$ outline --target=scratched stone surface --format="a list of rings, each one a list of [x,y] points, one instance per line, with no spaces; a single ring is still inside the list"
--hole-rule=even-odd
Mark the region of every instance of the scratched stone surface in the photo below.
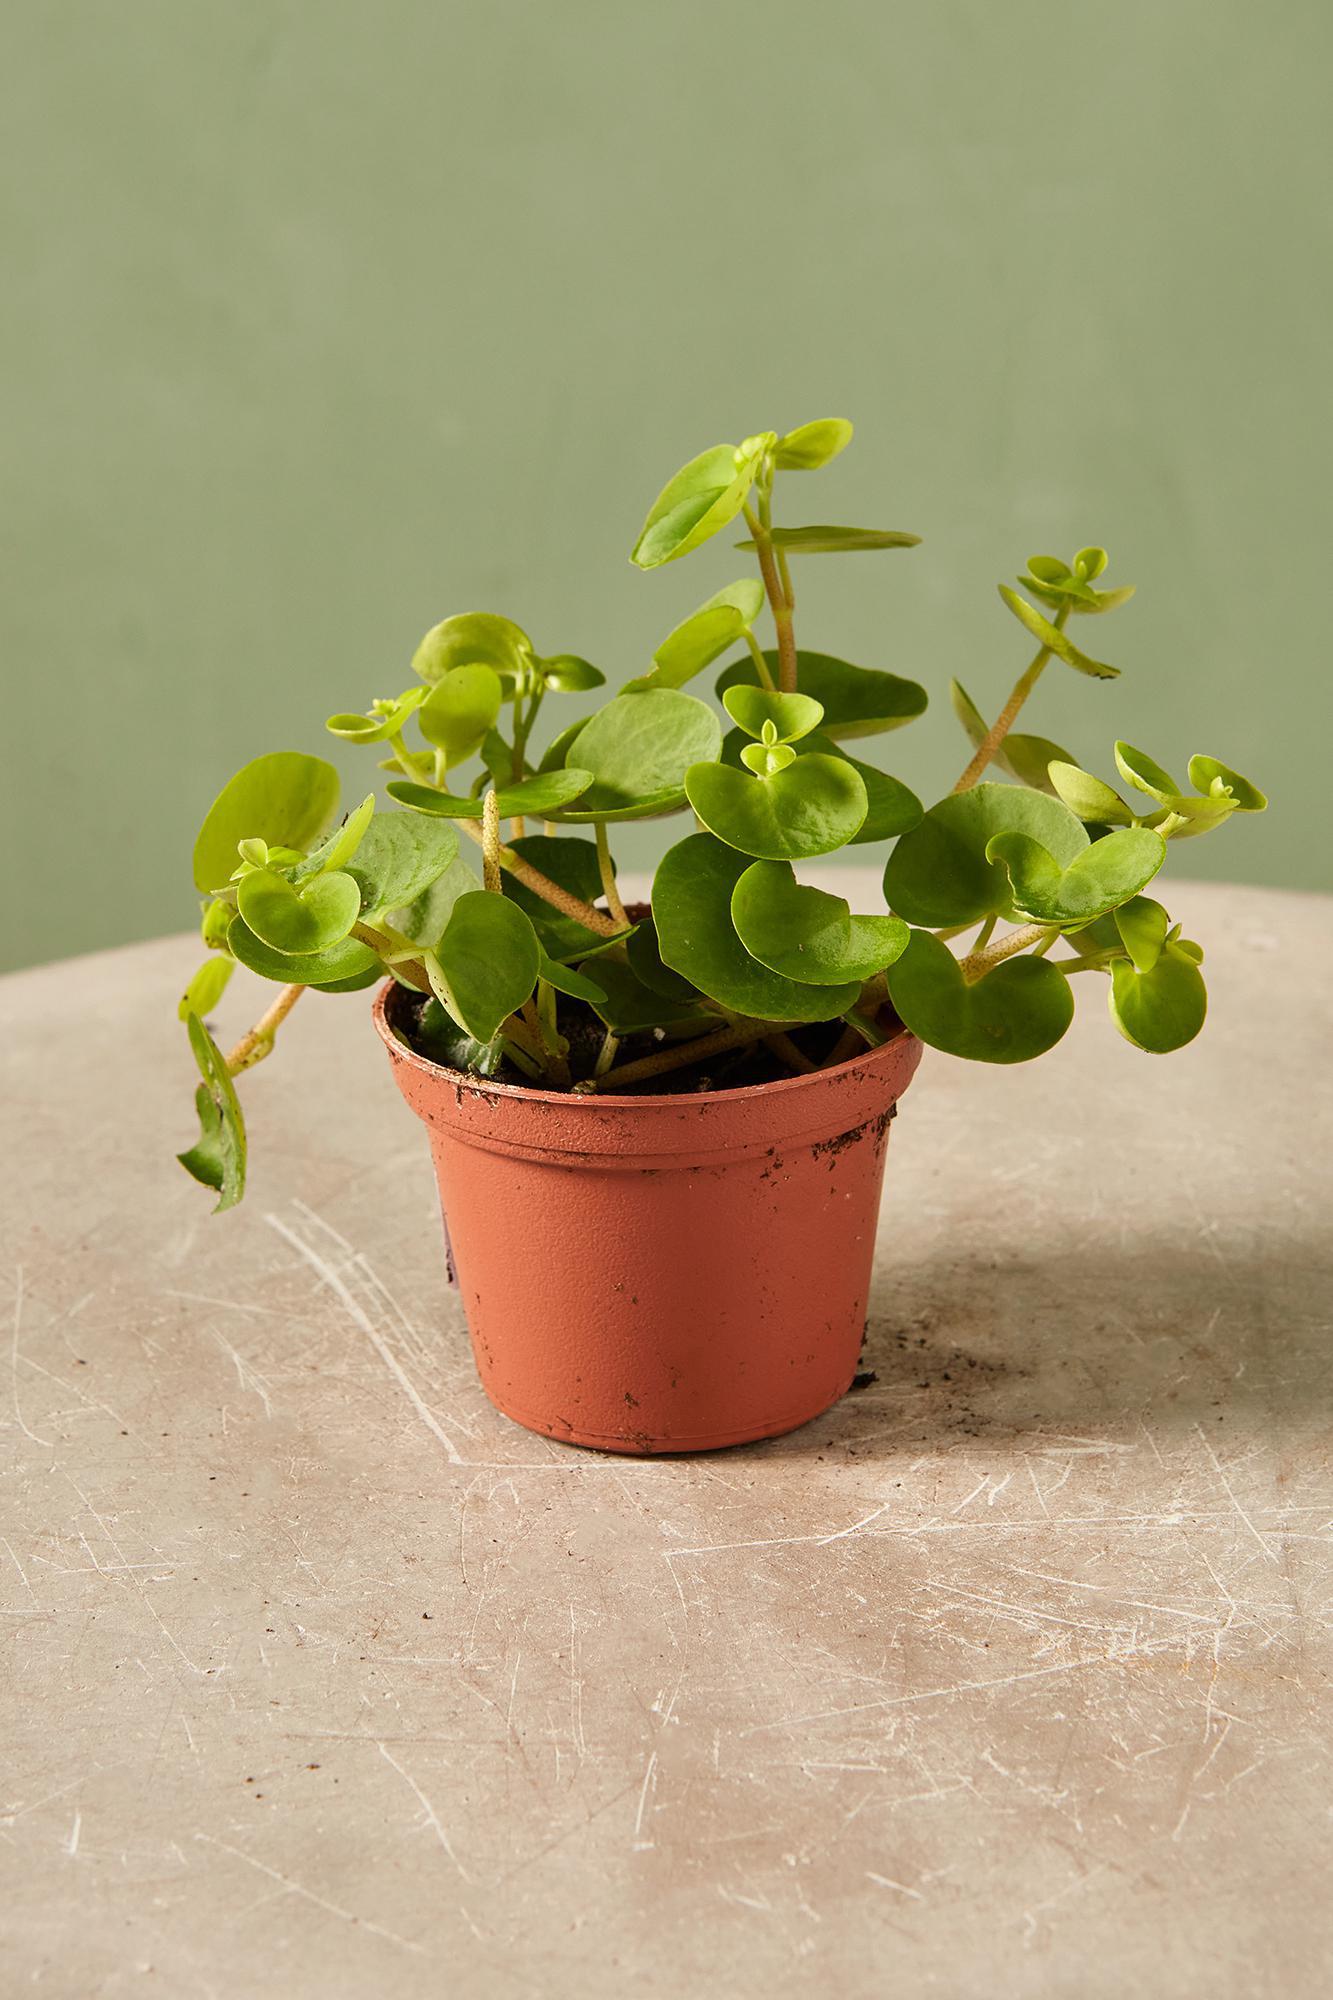
[[[247,1089],[255,1172],[245,1207],[218,1220],[170,1157],[189,1137],[189,1066],[172,1004],[195,950],[173,939],[4,981],[5,1257],[0,1707],[0,1906],[5,1994],[364,2000],[552,1995],[1108,1996],[1323,1995],[1333,1969],[1329,1723],[1330,1481],[1328,904],[1294,895],[1185,887],[1172,900],[1208,947],[1214,1019],[1192,1050],[1159,1062],[1120,1043],[1088,981],[1068,1040],[1039,1066],[989,1073],[928,1054],[894,1129],[869,1330],[870,1385],[793,1437],[698,1459],[634,1462],[558,1446],[513,1428],[482,1399],[444,1269],[427,1154],[358,1001],[308,997]],[[220,1012],[229,1036],[255,997],[239,980]]]

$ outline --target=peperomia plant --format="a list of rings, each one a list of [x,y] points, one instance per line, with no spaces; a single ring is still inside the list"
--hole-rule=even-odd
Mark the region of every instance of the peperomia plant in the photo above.
[[[900,531],[774,523],[777,475],[818,470],[850,443],[852,425],[832,419],[712,448],[683,466],[652,505],[632,557],[646,571],[686,556],[736,522],[760,573],[725,585],[660,641],[649,666],[589,717],[565,725],[537,752],[533,735],[547,697],[603,686],[603,673],[575,653],[543,654],[519,626],[497,613],[463,613],[433,627],[415,653],[411,688],[327,721],[335,737],[377,750],[391,807],[369,794],[338,823],[338,775],[324,759],[291,750],[262,755],[231,779],[205,818],[193,855],[209,955],[179,1003],[199,1069],[200,1137],[181,1162],[230,1207],[244,1192],[246,1135],[233,1078],[270,1052],[278,1028],[304,990],[355,992],[388,975],[404,990],[399,1029],[421,1053],[453,1068],[557,1091],[619,1092],[727,1085],[837,1063],[905,1028],[959,1058],[1012,1064],[1044,1053],[1070,1026],[1076,974],[1105,974],[1112,1021],[1141,1050],[1174,1051],[1200,1031],[1207,1005],[1199,950],[1148,891],[1172,844],[1267,804],[1253,784],[1210,755],[1190,758],[1187,788],[1142,750],[1115,743],[1120,790],[1049,739],[1013,732],[1019,712],[1051,660],[1097,680],[1118,674],[1067,636],[1070,622],[1117,610],[1133,588],[1101,589],[1105,550],[1035,557],[1001,600],[1037,648],[991,723],[955,681],[950,697],[973,751],[951,794],[927,810],[902,780],[850,754],[846,744],[900,729],[927,708],[918,683],[796,646],[792,565],[798,556],[912,548],[920,538]],[[622,903],[607,830],[622,821],[693,813],[695,826],[661,857],[648,906]],[[844,897],[798,879],[799,864],[888,840],[883,909],[854,913]],[[237,961],[283,988],[272,1006],[225,1058],[204,1024]],[[684,689],[727,653],[713,705]],[[754,629],[767,606],[775,644],[765,648]]]

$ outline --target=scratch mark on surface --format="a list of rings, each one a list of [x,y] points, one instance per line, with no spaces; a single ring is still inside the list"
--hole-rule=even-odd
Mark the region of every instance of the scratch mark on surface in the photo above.
[[[428,1798],[412,1776],[393,1756],[382,1740],[376,1746],[383,1758],[407,1784],[420,1803],[426,1822],[434,1832],[443,1850],[465,1882],[471,1883],[473,1879],[464,1867],[454,1850],[446,1832]]]
[[[926,1900],[920,1891],[873,1871],[866,1870],[866,1878],[880,1886],[893,1890],[916,1901],[922,1902]]]
[[[217,1329],[212,1328],[212,1335],[224,1352],[229,1355],[235,1367],[239,1384],[243,1392],[248,1390],[254,1393],[262,1402],[266,1418],[271,1420],[272,1414],[271,1401],[266,1380]]]
[[[193,1834],[194,1839],[214,1846],[228,1853],[282,1885],[285,1890],[298,1896],[338,1918],[420,1956],[426,1948],[366,1918],[362,1918],[318,1894],[259,1859],[232,1845],[200,1830]]]
[[[23,1416],[20,1405],[18,1382],[19,1341],[24,1291],[24,1270],[20,1265],[16,1272],[16,1284],[12,1327],[11,1362],[12,1395],[15,1418],[22,1433],[34,1443],[48,1449],[54,1449],[54,1441],[43,1439],[30,1429]]]
[[[883,1515],[891,1505],[891,1501],[886,1500],[880,1506],[850,1526],[818,1539],[817,1546],[825,1546],[837,1540],[851,1536]]]
[[[71,1858],[76,1858],[78,1851],[82,1821],[82,1813],[76,1810],[70,1833],[64,1844],[64,1851]]]
[[[654,1842],[642,1840],[642,1831],[650,1789],[655,1790],[658,1754],[655,1749],[649,1756],[640,1790],[634,1826],[634,1843],[637,1848],[646,1848],[654,1846]]]
[[[1201,1426],[1196,1423],[1194,1427],[1201,1443],[1236,1514],[1270,1563],[1278,1564],[1278,1556],[1268,1545],[1247,1512],[1241,1505],[1218,1458]]]

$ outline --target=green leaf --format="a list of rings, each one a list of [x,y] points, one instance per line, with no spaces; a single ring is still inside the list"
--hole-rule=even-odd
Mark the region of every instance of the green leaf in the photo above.
[[[663,688],[617,696],[588,719],[577,739],[578,764],[593,777],[576,808],[557,815],[572,822],[638,817],[675,808],[684,802],[686,772],[695,764],[718,757],[722,733],[719,718],[704,702],[673,689]]]
[[[1077,552],[1074,563],[1075,571],[1091,583],[1104,572],[1109,560],[1106,549],[1093,545],[1081,549]]]
[[[836,457],[852,441],[853,427],[850,421],[839,419],[813,421],[798,427],[780,438],[773,454],[774,467],[783,470],[805,470],[818,469]]]
[[[1146,754],[1121,741],[1116,741],[1114,748],[1115,761],[1122,778],[1142,792],[1160,802],[1165,802],[1180,795],[1182,788],[1174,778]]]
[[[990,761],[1020,783],[1053,794],[1057,791],[1049,771],[1054,760],[1068,760],[1068,753],[1052,741],[1039,736],[1010,732],[1000,741]],[[988,725],[962,685],[955,679],[950,682],[951,705],[975,750],[981,748],[989,733]]]
[[[595,846],[591,840],[578,836],[525,835],[510,843],[513,852],[579,900],[594,905],[603,892]],[[552,959],[563,961],[587,956],[604,942],[600,935],[558,910],[506,871],[502,878],[503,893],[523,910],[532,922],[544,950]]]
[[[854,916],[844,898],[797,883],[789,864],[758,860],[740,876],[732,893],[731,912],[736,932],[749,953],[770,969],[794,980],[820,985],[866,980],[885,970],[905,950],[910,934],[907,924],[892,916]]]
[[[829,525],[812,525],[803,527],[771,529],[771,540],[776,549],[789,555],[824,553],[844,553],[913,547],[919,545],[922,538],[911,533]],[[735,544],[739,549],[752,550],[756,546],[753,540],[748,539]]]
[[[432,990],[458,1024],[479,1041],[492,1042],[504,1021],[530,998],[541,966],[542,950],[531,922],[513,900],[483,890],[460,896],[438,944],[425,960]]]
[[[1114,832],[1086,847],[1064,868],[1031,835],[1011,829],[989,838],[985,851],[987,860],[1000,862],[1009,873],[1014,912],[1037,922],[1079,927],[1097,919],[1138,894],[1163,865],[1167,848],[1159,835],[1142,827],[1127,827]]]
[[[293,880],[298,883],[321,873],[331,873],[342,869],[357,851],[374,815],[376,798],[372,792],[331,832],[322,843],[307,856],[299,860],[293,871]]]
[[[192,1052],[202,1079],[195,1098],[201,1133],[194,1146],[176,1157],[195,1180],[219,1193],[214,1214],[233,1207],[242,1199],[245,1187],[247,1146],[243,1115],[226,1062],[196,1013],[189,1013],[186,1023]]]
[[[958,962],[945,944],[925,931],[914,931],[907,949],[888,973],[889,995],[898,1014],[908,1028],[928,1045],[964,1059],[1006,1064],[1028,1061],[1046,1052],[1062,1038],[1073,1018],[1074,1002],[1068,980],[1050,960],[1019,955],[999,963],[975,983],[967,984]]]
[[[336,811],[340,781],[333,766],[322,759],[292,751],[278,751],[254,759],[231,778],[207,813],[195,844],[193,859],[194,885],[204,893],[219,889],[230,880],[240,840],[257,837],[272,847],[280,846],[304,851],[326,831]]]
[[[595,1006],[606,999],[605,989],[581,972],[550,958],[543,951],[539,966],[539,978],[569,997],[581,1000]]]
[[[368,920],[389,909],[409,905],[446,871],[458,852],[458,834],[445,822],[409,812],[378,812],[373,815],[346,871],[360,889],[362,910]]]
[[[587,792],[592,778],[588,770],[567,768],[540,773],[496,792],[501,818],[549,814]],[[480,819],[485,815],[482,797],[465,797],[397,780],[386,787],[391,798],[414,812],[444,819]]]
[[[225,989],[234,969],[234,961],[223,953],[215,952],[199,966],[191,979],[178,1005],[178,1018],[184,1022],[191,1013],[199,1016],[201,1020],[213,1010]]]
[[[799,691],[819,701],[824,711],[822,732],[837,741],[898,729],[926,711],[927,693],[919,684],[884,671],[859,668],[836,657],[799,650],[797,657]],[[724,698],[728,689],[743,685],[759,686],[756,664],[748,656],[725,669],[715,685],[719,698]],[[768,650],[763,654],[775,684],[778,678],[778,655]]]
[[[495,723],[503,703],[504,691],[500,677],[491,666],[479,663],[457,666],[436,683],[417,711],[417,721],[424,738],[443,753],[448,769],[463,763],[478,750]]]
[[[662,998],[676,1002],[698,998],[696,987],[663,963],[655,922],[650,912],[625,939],[625,951],[629,965],[643,985]]]
[[[1167,944],[1150,970],[1141,972],[1127,959],[1112,964],[1109,1006],[1112,1018],[1124,1038],[1149,1053],[1169,1053],[1186,1045],[1198,1034],[1206,1018],[1207,996],[1204,980],[1193,957],[1178,944]]]
[[[263,942],[284,953],[301,955],[320,952],[346,938],[361,914],[361,894],[356,882],[346,873],[318,874],[298,889],[283,876],[265,868],[248,873],[238,885],[237,898],[239,912],[252,932]]]
[[[565,766],[566,758],[585,725],[587,718],[580,718],[567,726],[554,738],[541,758],[537,767],[539,775]]]
[[[405,905],[387,911],[386,921],[412,943],[429,948],[437,944],[460,896],[477,890],[480,886],[476,873],[460,857],[452,860],[440,875]]]
[[[810,858],[848,845],[865,821],[869,805],[866,787],[848,759],[815,754],[798,757],[786,768],[761,777],[719,763],[694,765],[687,775],[686,790],[690,805],[708,829],[741,853],[763,859]]]
[[[228,949],[236,960],[260,976],[284,984],[297,983],[322,987],[334,985],[346,979],[356,978],[380,965],[378,955],[359,941],[349,937],[320,951],[293,955],[270,946],[253,933],[241,915],[233,917],[228,932]]]
[[[604,991],[593,1004],[595,1014],[612,1033],[623,1036],[659,1028],[671,1028],[696,1022],[702,1025],[719,1026],[718,1016],[706,1012],[691,996],[693,989],[686,986],[684,997],[670,997],[642,982],[630,966],[610,957],[600,957],[589,962]]]
[[[1005,868],[986,860],[986,846],[994,835],[1010,831],[1025,833],[1043,846],[1063,869],[1089,846],[1088,836],[1078,819],[1060,801],[1026,788],[988,782],[945,798],[898,840],[885,869],[884,892],[890,907],[912,923],[932,928],[966,924],[992,914],[1008,917],[1013,911]]]
[[[1082,673],[1099,678],[1119,677],[1120,669],[1092,659],[1075,647],[1062,631],[1052,624],[1008,586],[1000,585],[998,589],[1002,600],[1020,622],[1039,640],[1043,647]]]
[[[867,791],[868,811],[864,822],[849,845],[877,843],[903,833],[919,823],[923,815],[921,803],[909,789],[897,779],[852,757],[821,731],[816,731],[791,746],[798,756],[817,754],[844,757],[861,778]],[[741,729],[735,728],[724,738],[721,761],[735,768],[749,768],[743,761],[744,749],[756,747]]]
[[[1160,903],[1143,896],[1137,896],[1114,911],[1114,922],[1119,939],[1128,953],[1136,971],[1140,973],[1150,972],[1160,957],[1167,938],[1170,925],[1168,913]]]
[[[1189,782],[1204,796],[1228,798],[1234,810],[1242,812],[1261,812],[1267,808],[1268,798],[1248,780],[1224,764],[1211,757],[1196,755],[1190,758],[1188,769]]]
[[[728,445],[718,445],[690,460],[666,485],[653,503],[630,559],[642,569],[655,568],[691,552],[726,526],[742,510],[752,484],[759,457]]]
[[[605,684],[605,674],[580,656],[562,654],[537,660],[537,664],[546,687],[557,692],[582,692],[589,691]]]
[[[1135,818],[1130,808],[1114,790],[1070,761],[1054,760],[1049,767],[1049,777],[1057,795],[1083,822],[1110,826],[1129,826]]]
[[[771,740],[775,742],[792,742],[806,736],[820,725],[824,715],[821,704],[810,696],[797,693],[777,693],[754,685],[740,684],[726,689],[722,697],[723,704],[731,718],[750,736],[757,739],[765,737],[766,725],[772,723],[775,732]]]
[[[950,679],[950,702],[955,715],[961,724],[974,750],[980,749],[988,733],[988,726],[975,704],[957,679]]]
[[[664,962],[719,1004],[735,1012],[761,1019],[806,1022],[833,1019],[847,1011],[860,996],[860,982],[818,987],[797,983],[769,970],[749,954],[736,932],[731,919],[731,900],[737,880],[747,867],[746,858],[705,832],[689,836],[667,852],[656,870],[651,901]]]
[[[413,669],[427,684],[437,684],[460,666],[480,664],[511,680],[521,676],[532,662],[533,648],[527,634],[509,619],[490,613],[463,613],[447,619],[427,632],[411,662]]]
[[[329,717],[324,725],[328,731],[343,740],[357,744],[371,744],[386,740],[400,731],[426,696],[427,688],[419,686],[408,690],[392,704],[378,704],[367,714],[340,713]]]
[[[624,692],[636,692],[655,687],[681,687],[722,654],[752,626],[764,603],[763,583],[747,577],[725,587],[678,625],[656,649],[654,670],[627,683]]]

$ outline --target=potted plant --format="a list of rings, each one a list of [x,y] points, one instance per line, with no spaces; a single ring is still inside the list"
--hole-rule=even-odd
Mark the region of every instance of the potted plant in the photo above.
[[[199,1136],[181,1162],[229,1208],[244,1192],[246,1136],[234,1079],[266,1056],[300,995],[379,988],[373,1014],[405,1098],[428,1126],[455,1270],[484,1386],[502,1411],[548,1436],[624,1452],[700,1450],[786,1432],[830,1406],[851,1384],[862,1338],[888,1123],[926,1045],[967,1060],[1014,1064],[1043,1054],[1070,1027],[1077,978],[1104,979],[1112,1023],[1149,1054],[1181,1048],[1204,1024],[1203,954],[1149,891],[1173,845],[1266,805],[1252,783],[1209,755],[1190,758],[1187,787],[1141,750],[1115,743],[1116,786],[1055,743],[1012,727],[1050,662],[1100,681],[1117,674],[1068,635],[1126,602],[1133,587],[1103,588],[1104,550],[1035,557],[1001,599],[1036,650],[990,722],[956,682],[950,696],[972,751],[952,792],[927,810],[901,779],[851,753],[919,717],[928,697],[916,682],[796,645],[793,571],[810,556],[913,548],[907,532],[775,523],[777,477],[820,469],[851,441],[851,424],[830,419],[705,450],[672,478],[652,505],[632,557],[647,570],[686,556],[734,524],[759,573],[724,585],[661,641],[646,668],[591,714],[537,743],[547,698],[601,687],[605,676],[578,654],[544,653],[506,616],[467,612],[432,627],[416,652],[410,688],[326,724],[342,741],[372,746],[389,781],[339,820],[337,774],[326,760],[294,750],[263,754],[232,778],[206,816],[193,853],[208,955],[179,1003],[199,1071]],[[622,902],[609,837],[620,822],[693,814],[693,826],[672,828],[646,904]],[[802,863],[887,842],[883,907],[865,912],[798,878]],[[263,1018],[225,1056],[205,1024],[236,961],[282,988]],[[686,689],[723,657],[715,705]],[[766,606],[775,644],[765,648],[755,629]]]

